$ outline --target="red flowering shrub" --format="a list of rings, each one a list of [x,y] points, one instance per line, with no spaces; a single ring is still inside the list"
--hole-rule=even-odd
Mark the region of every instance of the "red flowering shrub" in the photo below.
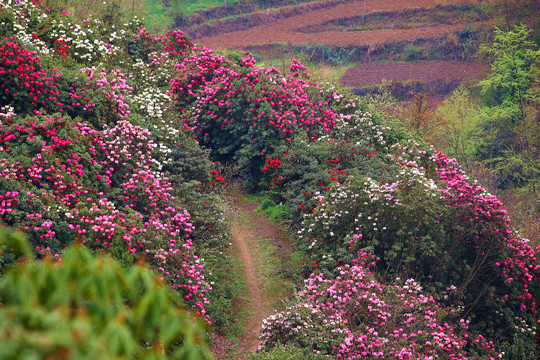
[[[0,106],[10,105],[15,109],[16,113],[29,113],[29,109],[38,109],[41,107],[48,109],[57,109],[62,106],[57,97],[57,77],[62,76],[56,72],[49,76],[42,66],[40,58],[36,52],[30,51],[23,47],[12,37],[9,38],[5,38],[0,41],[0,76],[2,79],[0,86]]]
[[[388,150],[385,139],[389,131],[370,115],[357,110],[356,114],[348,115],[343,115],[338,119],[333,136],[326,136],[310,143],[304,138],[295,137],[292,141],[278,147],[273,155],[267,156],[265,166],[261,169],[263,173],[263,178],[274,200],[287,204],[299,214],[311,212],[314,207],[311,200],[315,194],[325,194],[333,183],[341,183],[351,176],[360,174],[382,181],[396,168],[385,156]]]

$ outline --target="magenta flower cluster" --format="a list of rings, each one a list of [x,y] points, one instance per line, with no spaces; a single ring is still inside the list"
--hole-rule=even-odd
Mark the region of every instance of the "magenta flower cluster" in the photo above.
[[[263,130],[267,129],[287,140],[291,140],[295,133],[305,133],[312,139],[332,131],[339,116],[333,106],[341,100],[310,81],[304,65],[293,59],[290,69],[290,73],[284,76],[275,68],[258,68],[252,55],[247,53],[235,61],[204,47],[195,47],[189,57],[184,58],[176,67],[177,75],[172,80],[172,94],[178,97],[180,110],[190,115],[186,120],[190,126],[197,130],[204,136],[211,127],[218,126],[231,131],[238,126],[252,127],[247,131],[253,133],[249,140],[255,142],[264,140]]]
[[[61,76],[57,71],[51,75],[47,74],[41,63],[41,59],[36,52],[28,50],[22,46],[12,37],[0,40],[0,76],[2,79],[0,86],[0,106],[10,105],[17,109],[17,110],[27,104],[35,108],[43,107],[48,107],[52,104],[60,106],[63,105],[58,102],[57,78]]]
[[[484,353],[483,359],[495,359],[493,345],[480,336],[474,337],[468,333],[467,321],[462,320],[456,329],[444,320],[450,310],[441,305],[430,295],[423,293],[421,286],[412,279],[403,280],[397,279],[394,284],[387,285],[378,280],[370,270],[375,260],[371,254],[360,253],[358,258],[353,260],[351,265],[345,265],[338,268],[338,276],[334,278],[327,278],[321,273],[313,273],[305,280],[304,289],[298,292],[298,304],[264,319],[260,338],[263,342],[261,348],[271,348],[279,342],[295,346],[312,348],[315,353],[329,355],[334,358],[357,359],[369,358],[392,359],[444,358],[451,359],[468,359],[468,348],[476,348]]]

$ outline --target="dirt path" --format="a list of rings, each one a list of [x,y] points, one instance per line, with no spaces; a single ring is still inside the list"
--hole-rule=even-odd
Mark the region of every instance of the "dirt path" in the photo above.
[[[287,257],[292,250],[287,234],[281,230],[280,225],[269,223],[268,219],[255,213],[254,209],[259,205],[244,201],[234,194],[228,194],[229,202],[235,215],[232,224],[232,236],[233,250],[237,252],[244,265],[244,274],[249,295],[249,300],[247,304],[248,312],[246,331],[240,343],[237,359],[245,359],[247,352],[255,352],[259,344],[258,336],[262,321],[274,312],[276,304],[276,295],[279,300],[279,294],[269,294],[267,290],[267,275],[261,270],[260,263],[265,261],[258,250],[261,246],[261,242],[266,245],[270,244],[276,257]]]
[[[338,32],[316,33],[302,33],[296,30],[309,25],[319,24],[329,21],[363,14],[363,1],[355,1],[336,6],[330,9],[320,9],[276,21],[270,24],[264,24],[243,31],[239,31],[196,39],[196,42],[214,49],[227,48],[241,49],[249,45],[261,45],[273,43],[306,44],[316,45],[322,43],[333,46],[356,45],[372,45],[385,43],[393,41],[412,39],[421,37],[428,38],[439,36],[445,33],[461,30],[466,24],[448,25],[422,28],[384,31],[386,30],[366,32]],[[418,7],[431,7],[437,4],[437,0],[406,0],[402,1],[388,0],[380,0],[376,1],[366,2],[365,14],[380,11],[390,11]],[[468,4],[469,0],[463,0],[459,2]]]

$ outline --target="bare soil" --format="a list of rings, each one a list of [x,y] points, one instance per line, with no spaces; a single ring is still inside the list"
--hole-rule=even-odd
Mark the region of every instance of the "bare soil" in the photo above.
[[[460,5],[438,5],[435,7],[416,7],[391,11],[375,12],[363,16],[361,15],[349,16],[342,18],[297,29],[297,31],[308,33],[312,33],[332,31],[358,31],[362,32],[378,30],[385,30],[406,29],[458,24],[466,22],[471,22],[484,21],[489,19],[486,14],[479,12],[475,8],[468,4]]]
[[[417,85],[413,90],[425,92],[432,88],[437,95],[445,95],[466,79],[482,79],[488,69],[488,65],[452,60],[458,58],[454,51],[437,51],[434,58],[426,57],[436,62],[388,63],[375,63],[389,44],[401,44],[422,39],[428,42],[426,46],[434,46],[445,35],[462,30],[467,26],[472,26],[478,29],[490,25],[487,20],[459,23],[459,6],[470,4],[473,0],[459,0],[453,2],[453,7],[443,7],[440,0],[382,0],[365,2],[365,15],[376,14],[361,31],[350,31],[353,23],[362,17],[364,10],[364,0],[355,0],[339,3],[335,0],[327,0],[302,5],[301,7],[285,7],[275,11],[268,11],[252,14],[250,18],[237,19],[231,23],[205,29],[209,36],[195,37],[195,41],[213,49],[239,49],[263,53],[265,49],[277,44],[302,45],[322,45],[357,50],[352,60],[364,63],[348,70],[341,81],[345,86],[353,88],[356,95],[362,95],[365,91],[359,88],[369,85],[380,84],[383,78],[394,83],[417,81]],[[431,19],[430,9],[437,7],[437,19]],[[392,50],[391,54],[393,59],[404,54]],[[425,56],[420,56],[415,60],[424,60]],[[475,18],[469,14],[463,17]],[[386,24],[389,20],[393,25]]]
[[[256,263],[261,260],[255,249],[260,246],[259,242],[261,237],[275,247],[275,255],[286,259],[293,249],[288,236],[281,228],[279,224],[272,224],[264,217],[253,211],[258,205],[244,201],[236,193],[230,193],[226,196],[235,216],[232,225],[232,240],[233,248],[244,264],[244,274],[248,291],[248,303],[242,305],[248,308],[246,331],[241,340],[235,359],[243,360],[248,352],[255,352],[259,345],[259,334],[263,320],[274,312],[276,299],[281,294],[268,294],[264,277]],[[212,350],[216,359],[230,359],[230,352],[226,349],[232,346],[231,342],[219,337],[213,346]]]
[[[364,12],[363,1],[353,1],[328,8],[318,9],[297,15],[265,23],[248,29],[198,38],[194,40],[212,49],[242,49],[249,45],[259,45],[275,43],[304,44],[316,45],[321,43],[329,46],[368,45],[383,44],[388,42],[419,38],[427,38],[438,37],[446,33],[462,30],[466,25],[480,25],[475,23],[445,25],[408,29],[381,30],[366,32],[349,32],[331,31],[324,33],[303,33],[297,30],[308,26],[325,23],[330,21],[353,16],[359,16]],[[393,11],[421,7],[431,7],[436,5],[436,0],[379,0],[366,2],[365,14],[382,11]],[[470,3],[470,0],[463,0],[459,3]]]
[[[489,69],[489,65],[472,62],[452,61],[439,61],[437,62],[386,63],[369,63],[357,65],[353,68],[347,69],[341,81],[344,86],[351,87],[358,87],[376,84],[381,84],[383,79],[392,82],[402,82],[413,80],[424,82],[428,82],[436,80],[466,80],[473,79],[480,80],[484,78]]]

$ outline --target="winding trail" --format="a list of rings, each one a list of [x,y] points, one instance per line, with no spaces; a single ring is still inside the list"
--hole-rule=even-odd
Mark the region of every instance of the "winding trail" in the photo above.
[[[280,297],[280,293],[268,294],[268,277],[261,268],[260,263],[265,261],[261,252],[261,242],[272,246],[274,255],[282,259],[286,259],[292,250],[288,235],[283,231],[279,225],[270,223],[268,219],[254,212],[258,205],[244,201],[235,194],[228,193],[227,197],[234,214],[231,225],[233,250],[237,252],[244,266],[244,272],[248,293],[246,306],[248,310],[245,332],[240,343],[237,356],[239,360],[245,359],[247,353],[256,351],[259,344],[258,336],[263,320],[274,312],[276,304],[276,298]],[[222,357],[215,353],[218,360]],[[273,269],[277,271],[282,269]]]

